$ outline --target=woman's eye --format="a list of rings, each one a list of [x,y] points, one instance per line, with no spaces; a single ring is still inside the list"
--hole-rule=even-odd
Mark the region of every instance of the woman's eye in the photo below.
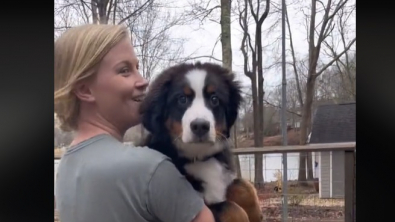
[[[178,98],[178,102],[183,105],[187,103],[187,97],[185,96],[181,96]]]
[[[129,73],[130,72],[129,68],[123,68],[118,72],[122,74]]]
[[[212,105],[213,106],[217,106],[219,104],[219,100],[217,96],[213,95],[210,97],[210,101]]]

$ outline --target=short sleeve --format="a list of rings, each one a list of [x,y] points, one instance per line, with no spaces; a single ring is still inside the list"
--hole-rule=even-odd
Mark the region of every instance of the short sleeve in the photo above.
[[[187,180],[178,170],[173,163],[166,159],[160,163],[153,174],[148,186],[148,201],[147,206],[149,213],[156,218],[163,222],[191,222],[203,208],[204,202],[202,198]]]

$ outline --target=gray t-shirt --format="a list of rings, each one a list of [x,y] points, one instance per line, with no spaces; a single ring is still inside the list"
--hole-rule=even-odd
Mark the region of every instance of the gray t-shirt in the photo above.
[[[72,147],[63,156],[58,167],[58,171],[56,183],[56,204],[61,222],[152,222],[189,222],[203,209],[204,201],[187,180],[179,172],[169,158],[154,150],[140,147],[133,147],[125,145],[108,135],[98,135]]]

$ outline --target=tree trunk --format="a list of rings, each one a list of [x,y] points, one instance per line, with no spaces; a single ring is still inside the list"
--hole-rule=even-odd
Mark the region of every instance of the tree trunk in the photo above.
[[[292,31],[291,29],[287,11],[287,7],[284,8],[286,9],[285,12],[287,25],[289,34],[290,44],[292,59],[292,63],[294,71],[295,78],[297,91],[298,95],[299,106],[301,107],[303,106],[303,102],[302,89],[301,91],[299,76],[298,71],[296,65],[296,60],[293,43],[292,35]]]
[[[254,183],[255,185],[258,189],[263,187],[264,180],[263,175],[263,154],[254,154],[254,172],[255,170]]]
[[[95,0],[91,0],[91,4],[92,18],[92,22],[93,24],[97,24],[99,20],[98,16],[97,7],[97,1]]]
[[[261,26],[257,25],[256,31],[257,57],[257,64],[254,65],[258,67],[258,96],[257,100],[258,104],[258,112],[256,121],[258,126],[258,131],[257,138],[258,136],[256,147],[263,147],[264,131],[264,114],[263,99],[264,95],[263,86],[264,78],[263,80],[262,57],[262,51],[261,30]],[[263,175],[263,154],[257,154],[255,160],[255,170],[256,174],[255,176],[256,184],[258,188],[262,187],[264,182]]]
[[[221,27],[221,34],[222,54],[222,58],[223,66],[230,70],[232,70],[232,58],[231,35],[231,21],[230,17],[231,4],[231,0],[221,0],[221,17],[220,21]],[[232,128],[233,129],[230,129],[232,133],[234,134],[230,133],[232,138],[233,137],[234,144],[234,148],[237,148],[237,120]],[[240,163],[239,159],[237,155],[235,155],[234,159],[237,175],[239,177],[241,177]]]
[[[221,18],[220,22],[221,26],[221,34],[222,54],[222,58],[223,66],[232,70],[232,58],[231,37],[231,22],[230,18],[231,0],[221,0]]]
[[[315,73],[315,66],[314,69],[310,69],[307,81],[306,88],[306,93],[305,102],[303,106],[302,115],[301,127],[300,136],[300,142],[299,140],[300,145],[305,145],[306,143],[308,133],[308,129],[310,129],[311,121],[311,113],[312,113],[311,109],[313,101],[315,81],[316,80]],[[306,162],[309,158],[306,157],[308,156],[306,152],[302,152],[300,153],[299,164],[299,169],[298,180],[301,185],[307,185],[306,170],[306,164],[308,165],[309,163]],[[311,178],[312,176],[312,169],[311,171]],[[311,163],[311,158],[310,160],[310,164],[313,164]]]
[[[106,24],[108,23],[107,10],[108,5],[109,1],[107,0],[97,0],[97,4],[99,19],[100,24]]]
[[[252,88],[253,104],[254,134],[254,146],[257,147],[262,147],[263,140],[262,142],[260,135],[259,123],[256,121],[260,119],[259,117],[258,102],[257,86],[256,77],[256,72],[253,71],[251,80]],[[254,179],[254,183],[259,189],[263,184],[264,180],[263,175],[263,155],[261,154],[254,154],[254,173],[255,171]]]
[[[312,152],[308,152],[307,155],[307,179],[308,181],[312,181],[314,180],[313,173],[312,158]]]
[[[235,155],[234,157],[234,161],[236,170],[236,174],[238,178],[241,178],[241,169],[240,164],[239,155]],[[237,121],[236,121],[233,128],[234,130],[234,148],[237,148],[238,147],[237,136]]]
[[[299,155],[299,165],[298,176],[298,180],[299,184],[303,186],[307,186],[306,177],[306,159],[307,153],[305,152],[301,152]]]

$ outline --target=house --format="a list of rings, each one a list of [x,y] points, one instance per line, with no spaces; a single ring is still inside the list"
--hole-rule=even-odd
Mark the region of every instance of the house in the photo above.
[[[308,142],[312,144],[323,143],[355,142],[356,138],[356,102],[351,103],[333,104],[318,106],[313,117],[311,134]],[[340,151],[335,151],[333,152],[317,152],[313,153],[313,166],[316,165],[316,175],[319,179],[319,198],[344,198],[344,152]]]

